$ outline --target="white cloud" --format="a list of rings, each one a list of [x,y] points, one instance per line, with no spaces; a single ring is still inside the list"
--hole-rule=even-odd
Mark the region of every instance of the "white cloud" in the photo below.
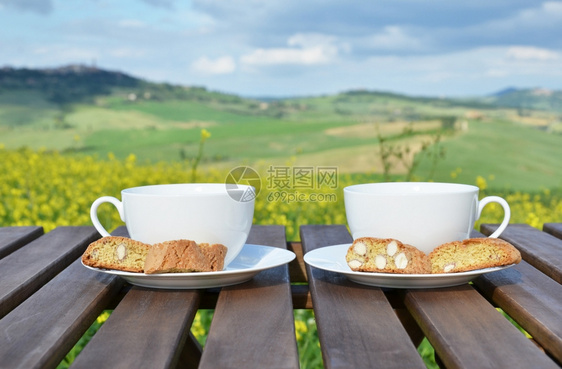
[[[562,2],[558,1],[559,2],[549,1],[551,2],[546,2],[542,4],[542,8],[551,14],[555,13],[559,15],[560,16],[562,16]]]
[[[516,46],[507,48],[506,56],[511,59],[518,60],[535,60],[539,61],[554,60],[560,58],[560,54],[556,52],[542,48],[522,46]]]
[[[557,75],[562,76],[562,60],[557,52],[551,50],[528,47],[513,46],[511,47],[482,47],[458,52],[433,55],[398,57],[383,57],[379,56],[370,58],[367,64],[362,66],[364,70],[368,69],[382,71],[396,80],[406,78],[412,83],[427,82],[426,88],[431,89],[430,84],[449,83],[453,86],[457,84],[476,83],[490,79],[511,79],[516,80],[523,77],[535,76],[539,78]]]
[[[293,64],[310,65],[328,63],[332,58],[332,53],[325,50],[321,47],[310,47],[312,48],[301,49],[281,48],[261,49],[257,49],[251,53],[243,56],[241,60],[244,64],[253,65]]]
[[[367,38],[365,42],[366,46],[377,49],[386,50],[406,50],[419,49],[423,46],[423,42],[417,37],[410,35],[402,28],[398,26],[385,26],[382,32],[373,35]]]
[[[327,46],[331,46],[335,41],[335,37],[322,34],[312,33],[297,33],[290,37],[287,42],[288,46],[293,46],[305,48],[309,48],[318,46],[322,45]]]
[[[560,90],[562,83],[562,43],[558,35],[562,34],[562,0],[516,0],[459,2],[406,0],[398,2],[344,2],[336,0],[314,0],[307,2],[292,0],[193,0],[186,2],[174,0],[138,0],[119,2],[89,0],[79,3],[49,0],[0,0],[0,23],[11,32],[0,32],[0,49],[5,63],[16,66],[44,65],[52,66],[95,61],[101,67],[130,72],[149,79],[174,83],[206,85],[210,88],[251,95],[284,95],[319,93],[348,89],[354,86],[363,86],[370,89],[422,94],[456,93],[460,95],[496,90],[508,86],[541,86]],[[421,18],[422,10],[432,8]]]
[[[526,8],[516,12],[513,16],[500,19],[493,20],[485,24],[477,25],[485,32],[496,32],[509,34],[522,35],[529,31],[535,31],[547,29],[558,30],[562,20],[562,1],[551,1],[538,4],[538,6]]]
[[[290,37],[287,43],[290,47],[284,48],[259,48],[248,54],[242,56],[241,61],[243,64],[256,66],[265,65],[280,65],[284,64],[303,65],[309,65],[326,64],[332,62],[338,57],[339,51],[338,47],[334,43],[334,38],[329,36],[317,34],[297,34]]]
[[[562,19],[562,2],[558,1],[549,1],[547,2],[543,2],[539,8],[532,8],[524,10],[520,12],[516,19],[530,21],[534,23],[543,21],[542,22],[550,20],[558,20]]]
[[[236,68],[236,64],[233,58],[229,56],[225,56],[214,59],[211,59],[205,56],[203,56],[192,63],[191,67],[194,71],[203,73],[208,74],[228,74],[234,72]]]

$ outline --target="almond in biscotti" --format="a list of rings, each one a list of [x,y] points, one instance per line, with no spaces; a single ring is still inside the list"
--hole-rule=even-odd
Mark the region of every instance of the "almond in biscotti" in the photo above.
[[[404,244],[398,240],[387,238],[363,237],[355,240],[348,250],[346,256],[346,260],[350,268],[355,271],[409,274],[421,274],[430,273],[431,269],[427,256],[421,251],[413,246]]]
[[[387,254],[390,256],[394,256],[397,251],[398,247],[397,242],[393,240],[387,244]]]
[[[362,256],[366,255],[367,251],[367,249],[366,245],[360,242],[359,242],[354,245],[354,252],[359,255]]]
[[[362,266],[363,262],[359,261],[361,260],[353,259],[348,262],[349,267],[353,270],[357,270]]]
[[[117,260],[117,261],[122,262],[127,256],[127,249],[125,244],[123,243],[119,243],[121,244],[118,244],[115,250],[115,256]]]
[[[456,265],[456,263],[452,262],[447,264],[443,267],[443,272],[446,273],[452,272],[454,269]]]
[[[375,257],[375,265],[377,269],[383,269],[386,267],[387,261],[385,256],[380,254]]]
[[[397,254],[394,260],[395,260],[395,264],[398,269],[404,269],[407,267],[408,263],[408,259],[405,253],[403,252],[399,252],[401,253]]]

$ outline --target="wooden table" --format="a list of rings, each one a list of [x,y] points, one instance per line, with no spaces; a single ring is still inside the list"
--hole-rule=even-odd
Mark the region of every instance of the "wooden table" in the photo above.
[[[345,226],[306,225],[300,228],[302,243],[286,242],[284,228],[280,226],[254,226],[247,242],[291,249],[298,255],[293,263],[261,272],[248,282],[234,286],[204,290],[156,290],[130,286],[119,277],[92,271],[83,267],[78,259],[88,244],[100,237],[93,227],[60,227],[45,234],[40,227],[0,227],[0,368],[55,368],[101,312],[110,308],[114,312],[74,362],[72,368],[296,368],[299,364],[292,309],[314,309],[325,368],[426,368],[415,347],[426,336],[435,348],[437,361],[445,368],[560,368],[562,358],[562,224],[547,224],[542,232],[527,225],[514,224],[509,226],[502,236],[521,250],[524,261],[512,268],[478,277],[473,284],[437,289],[392,290],[356,284],[339,274],[303,265],[302,253],[324,246],[352,242]],[[189,331],[197,309],[215,309],[214,315],[205,349],[201,349]],[[524,335],[495,308],[502,308],[529,333],[532,339]],[[480,231],[490,235],[496,226],[484,225]],[[120,228],[113,234],[126,235],[126,229]]]

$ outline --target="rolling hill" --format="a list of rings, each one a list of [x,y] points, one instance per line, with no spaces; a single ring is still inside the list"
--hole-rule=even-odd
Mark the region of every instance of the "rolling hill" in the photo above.
[[[407,96],[382,92],[361,90],[347,91],[335,95],[259,100],[208,90],[203,87],[151,83],[122,73],[81,66],[70,66],[46,70],[0,68],[0,144],[9,149],[16,149],[23,146],[61,151],[68,155],[93,155],[104,160],[109,152],[122,159],[133,153],[141,161],[176,161],[195,156],[198,149],[201,129],[207,129],[212,135],[205,145],[204,165],[220,168],[231,168],[236,165],[336,165],[341,173],[381,173],[383,168],[380,153],[381,137],[387,146],[404,152],[402,158],[394,157],[391,174],[398,178],[404,174],[415,153],[438,137],[433,147],[442,151],[444,156],[434,160],[427,149],[415,172],[416,178],[474,183],[476,176],[488,178],[493,186],[527,189],[562,187],[562,167],[561,122],[558,101],[561,92],[542,93],[515,89],[479,99],[445,99]]]
[[[542,88],[524,89],[509,88],[498,92],[483,100],[498,106],[522,109],[546,110],[562,112],[562,91],[551,90]]]

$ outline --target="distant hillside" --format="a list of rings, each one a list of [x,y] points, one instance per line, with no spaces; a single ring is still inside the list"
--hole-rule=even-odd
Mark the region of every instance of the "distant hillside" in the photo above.
[[[141,80],[119,72],[106,71],[98,68],[78,65],[72,65],[64,67],[51,69],[31,69],[23,68],[19,69],[7,67],[0,69],[0,93],[17,90],[35,90],[43,93],[48,101],[59,104],[81,101],[96,95],[110,94],[112,88],[119,87],[137,87],[142,84]]]
[[[514,92],[518,91],[518,89],[513,87],[509,87],[494,93],[489,96],[498,97],[500,97],[506,95],[508,95]]]
[[[528,89],[524,89],[508,88],[497,93],[485,99],[488,102],[497,106],[508,107],[522,109],[532,109],[556,111],[561,112],[562,110],[562,91],[558,90],[552,90],[540,88]]]
[[[181,86],[164,83],[152,83],[121,72],[104,70],[99,68],[80,65],[71,65],[58,68],[46,69],[13,68],[9,67],[0,68],[0,94],[26,90],[41,93],[48,102],[60,105],[81,102],[92,102],[96,96],[109,95],[118,91],[129,93],[131,99],[141,97],[152,100],[160,100],[175,99],[204,101],[213,100],[220,100],[224,102],[231,102],[240,100],[238,96],[207,91],[205,87]]]
[[[232,94],[209,91],[204,87],[174,85],[166,83],[154,83],[117,71],[110,71],[91,66],[77,65],[69,65],[64,67],[45,69],[35,69],[6,67],[0,68],[0,94],[16,91],[32,91],[40,93],[47,102],[60,106],[80,102],[93,102],[94,97],[108,95],[118,92],[130,94],[131,99],[140,98],[161,101],[172,99],[220,103],[230,105],[229,109],[235,104],[250,104],[255,113],[280,116],[286,113],[280,104],[284,101],[303,100],[298,98],[286,99],[265,98],[261,99],[248,99]],[[511,87],[487,97],[467,99],[447,99],[431,97],[418,97],[377,91],[361,90],[351,90],[338,94],[339,99],[369,97],[392,98],[417,103],[428,103],[435,106],[448,107],[458,106],[476,109],[500,107],[562,111],[562,92],[538,88],[532,89],[517,89]],[[279,106],[277,111],[259,112],[259,101]],[[246,107],[244,113],[249,112]]]

